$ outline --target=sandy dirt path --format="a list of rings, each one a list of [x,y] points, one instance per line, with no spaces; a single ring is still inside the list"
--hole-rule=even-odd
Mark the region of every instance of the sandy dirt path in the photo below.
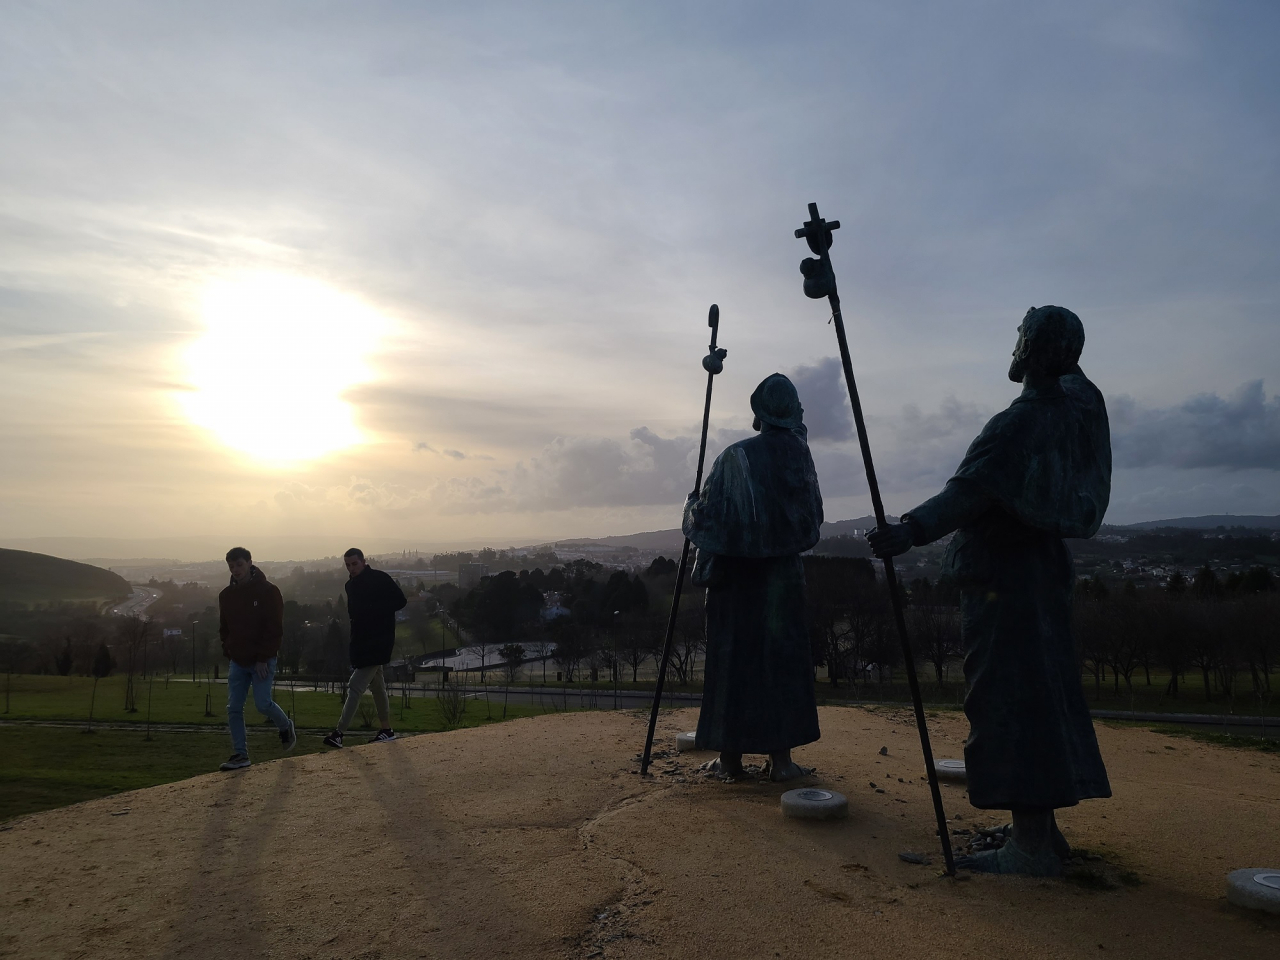
[[[978,877],[957,881],[941,878],[928,791],[909,714],[824,707],[823,740],[796,753],[819,771],[810,781],[848,794],[852,814],[845,822],[811,823],[783,819],[777,801],[784,787],[749,780],[727,785],[693,773],[699,754],[659,759],[653,780],[641,782],[633,759],[643,741],[643,718],[607,713],[555,715],[256,765],[240,774],[215,774],[31,816],[0,833],[0,956],[19,958],[441,958],[761,958],[814,956],[908,958],[1102,957],[1259,958],[1280,956],[1280,923],[1226,906],[1223,879],[1236,866],[1280,865],[1280,757],[1203,745],[1142,730],[1098,727],[1116,797],[1060,812],[1067,839],[1104,855],[1106,876],[1132,873],[1142,882],[1101,891],[1065,881]],[[968,807],[962,786],[943,786],[952,828],[996,824],[998,818]],[[944,715],[932,722],[937,756],[960,756],[964,718]],[[675,733],[696,721],[692,710],[663,715],[659,746],[673,748]],[[904,864],[903,851],[931,853],[934,866]]]

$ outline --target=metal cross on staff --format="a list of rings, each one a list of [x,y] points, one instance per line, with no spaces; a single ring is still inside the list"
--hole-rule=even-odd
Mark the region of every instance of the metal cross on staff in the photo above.
[[[676,578],[674,592],[654,694],[640,770],[642,776],[647,774],[651,759],[651,751],[664,684],[665,676],[672,652],[674,634],[691,545],[689,539],[685,538]],[[713,303],[709,310],[708,319],[711,335],[708,355],[702,359],[702,365],[707,374],[707,380],[700,445],[693,495],[700,493],[705,457],[714,377],[722,371],[727,350],[717,347],[719,316],[719,306]]]
[[[802,228],[795,230],[795,238],[806,240],[817,259],[807,257],[801,264],[805,295],[814,299],[827,298],[831,307],[841,358],[877,525],[883,529],[887,522],[875,472],[862,410],[853,372],[834,274],[829,254],[833,231],[841,226],[838,221],[826,221],[820,217],[816,203],[809,203],[808,208],[810,218]],[[945,814],[927,728],[923,704],[906,626],[901,595],[892,558],[884,558],[883,563],[896,626],[901,643],[914,710],[948,875],[954,875],[955,869]]]

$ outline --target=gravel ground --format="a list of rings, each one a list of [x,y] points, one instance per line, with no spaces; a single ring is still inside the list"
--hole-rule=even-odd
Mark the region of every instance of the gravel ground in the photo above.
[[[0,830],[0,956],[20,958],[417,958],[716,958],[830,956],[921,958],[1127,957],[1236,958],[1280,955],[1280,924],[1225,905],[1225,876],[1233,868],[1280,861],[1280,757],[1175,739],[1145,730],[1098,727],[1116,797],[1059,812],[1059,824],[1079,855],[1062,880],[989,877],[945,878],[913,722],[906,711],[822,708],[823,740],[795,752],[818,772],[801,782],[777,786],[750,776],[725,784],[696,771],[706,754],[675,754],[675,734],[697,722],[692,709],[663,715],[652,779],[637,776],[645,720],[636,714],[563,714],[259,764],[241,773],[210,775],[35,815]],[[809,823],[781,817],[778,798],[786,788],[821,784],[850,797],[848,820]],[[968,806],[963,785],[942,785],[957,848],[1008,820]],[[944,715],[931,722],[937,756],[960,756],[964,718]]]

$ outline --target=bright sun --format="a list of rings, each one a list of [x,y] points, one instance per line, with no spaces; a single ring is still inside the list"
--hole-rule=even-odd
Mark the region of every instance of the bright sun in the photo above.
[[[258,274],[209,284],[201,308],[206,330],[185,355],[192,390],[181,398],[191,421],[212,431],[224,444],[265,462],[292,462],[314,458],[363,441],[343,392],[373,376],[364,358],[375,349],[388,322],[360,301],[317,281],[276,274]]]

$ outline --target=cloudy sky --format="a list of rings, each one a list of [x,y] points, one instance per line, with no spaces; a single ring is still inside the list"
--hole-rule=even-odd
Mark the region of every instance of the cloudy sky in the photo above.
[[[1209,513],[1280,513],[1280,59],[1280,8],[1271,2],[528,3],[308,3],[0,4],[0,528],[5,537],[308,534],[395,536],[424,541],[605,535],[674,526],[696,459],[709,303],[719,303],[728,358],[713,401],[712,452],[747,433],[751,388],[775,369],[794,375],[804,401],[830,520],[870,511],[824,303],[803,298],[794,236],[811,200],[842,223],[833,253],[887,509],[899,513],[937,490],[984,421],[1017,394],[1004,375],[1020,318],[1030,305],[1061,303],[1080,314],[1089,336],[1082,364],[1109,399],[1117,457],[1112,523]]]

